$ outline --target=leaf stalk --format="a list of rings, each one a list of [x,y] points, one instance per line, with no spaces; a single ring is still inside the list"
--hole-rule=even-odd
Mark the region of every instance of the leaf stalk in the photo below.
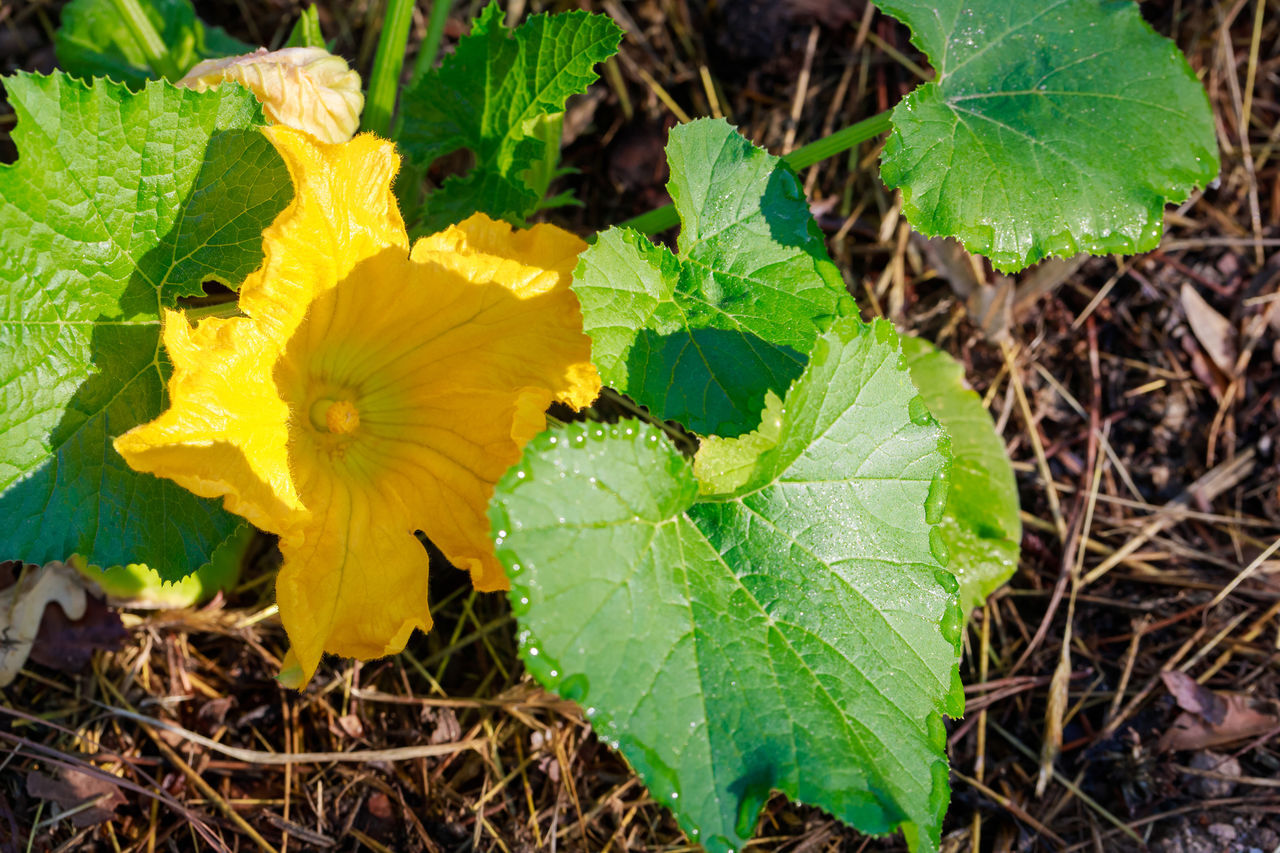
[[[449,0],[434,0],[429,16],[426,34],[417,54],[410,82],[410,88],[434,66],[442,40],[445,27],[452,4]]]
[[[375,56],[368,92],[362,118],[361,128],[384,137],[388,136],[395,110],[400,77],[403,67],[415,0],[388,0],[383,23],[383,29]]]
[[[160,35],[156,30],[137,0],[113,0],[113,4],[153,71],[172,82],[181,78],[185,69],[179,68]]]

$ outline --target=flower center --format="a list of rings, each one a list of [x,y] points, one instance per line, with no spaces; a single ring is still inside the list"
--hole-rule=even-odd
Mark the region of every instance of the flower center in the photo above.
[[[359,427],[360,420],[358,411],[352,403],[346,400],[326,399],[315,400],[310,409],[310,419],[315,429],[337,435],[349,435]]]

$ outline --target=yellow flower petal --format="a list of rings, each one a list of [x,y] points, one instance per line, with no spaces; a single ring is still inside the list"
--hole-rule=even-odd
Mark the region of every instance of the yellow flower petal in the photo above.
[[[317,47],[295,47],[268,52],[264,47],[250,54],[201,61],[175,84],[201,92],[228,81],[240,83],[251,90],[261,103],[267,120],[310,133],[323,142],[335,143],[350,140],[358,127],[363,104],[360,76],[343,59]]]
[[[479,216],[417,243],[411,252],[390,188],[399,162],[390,144],[366,135],[342,145],[318,145],[303,134],[276,127],[268,132],[294,177],[296,199],[264,234],[265,262],[241,287],[242,318],[202,321],[194,330],[177,313],[166,318],[165,341],[174,362],[170,411],[117,439],[116,446],[132,466],[172,478],[202,495],[223,496],[228,509],[279,535],[285,562],[276,584],[280,612],[304,684],[325,651],[365,658],[400,651],[414,628],[428,629],[427,555],[413,534],[422,531],[483,590],[507,587],[488,535],[487,505],[497,479],[518,459],[522,445],[545,426],[544,409],[556,399],[579,407],[590,403],[600,388],[576,299],[568,287],[582,241],[550,225],[519,231]]]

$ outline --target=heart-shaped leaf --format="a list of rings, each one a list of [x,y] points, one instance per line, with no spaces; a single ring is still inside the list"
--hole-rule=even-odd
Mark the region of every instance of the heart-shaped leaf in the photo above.
[[[497,551],[512,581],[511,601],[521,623],[522,657],[540,682],[583,705],[597,732],[625,755],[659,801],[670,807],[689,836],[713,851],[737,850],[748,840],[771,789],[822,808],[870,834],[902,829],[914,850],[936,850],[949,793],[942,714],[960,715],[964,700],[956,666],[962,620],[937,523],[946,500],[947,440],[912,386],[890,324],[866,326],[852,318],[837,321],[816,343],[807,371],[770,411],[761,432],[736,439],[708,439],[693,467],[653,428],[630,420],[614,426],[577,424],[538,436],[498,486],[490,511]]]
[[[877,5],[912,28],[913,42],[931,59],[939,78],[914,90],[893,111],[894,130],[883,151],[881,174],[887,186],[902,188],[905,216],[922,234],[957,237],[971,252],[987,256],[998,270],[1015,271],[1051,255],[1132,253],[1150,250],[1159,242],[1164,204],[1183,200],[1194,186],[1205,186],[1219,171],[1213,120],[1205,92],[1174,43],[1155,34],[1130,0],[1055,0],[1037,3],[1012,3],[1005,0],[882,0]]]

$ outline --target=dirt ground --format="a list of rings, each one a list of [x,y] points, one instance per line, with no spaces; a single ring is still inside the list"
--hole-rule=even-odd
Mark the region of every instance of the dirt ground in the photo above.
[[[880,314],[950,350],[988,405],[1017,470],[1026,529],[1018,574],[970,621],[962,669],[969,711],[950,725],[954,794],[943,837],[947,851],[1273,851],[1280,847],[1280,655],[1280,491],[1280,3],[1143,2],[1140,7],[1157,31],[1174,38],[1204,82],[1215,112],[1223,165],[1218,182],[1167,213],[1162,248],[1144,256],[1054,261],[1009,279],[912,234],[877,175],[875,142],[801,174],[832,251],[867,319]],[[516,663],[514,622],[503,596],[472,594],[461,572],[434,570],[436,629],[397,657],[363,664],[329,659],[303,694],[273,681],[286,640],[270,606],[275,550],[264,537],[254,569],[233,593],[198,610],[123,613],[127,637],[77,673],[32,663],[0,702],[0,850],[212,850],[211,835],[233,850],[505,851],[694,850],[617,755],[594,738],[576,707],[541,692]],[[559,182],[583,202],[551,217],[583,234],[665,203],[663,146],[667,129],[687,116],[726,115],[750,138],[779,154],[890,107],[929,72],[900,26],[861,0],[583,0],[579,4],[511,0],[512,13],[579,6],[611,14],[628,32],[619,56],[567,116],[565,163],[580,170]],[[866,839],[823,813],[774,796],[749,849],[798,852],[906,849],[900,838]],[[60,0],[0,0],[0,71],[51,68]],[[293,0],[196,0],[201,16],[251,43],[279,44],[300,10]],[[320,4],[324,30],[366,75],[375,49],[380,0]],[[93,810],[63,817],[49,800],[66,789],[108,794]],[[478,2],[454,2],[444,47],[464,33]],[[0,160],[13,160],[11,111],[0,102]],[[1045,742],[1062,744],[1052,763],[1042,761]],[[97,767],[124,781],[102,789]],[[415,50],[427,24],[420,14],[410,45]],[[288,763],[280,753],[324,753]]]

